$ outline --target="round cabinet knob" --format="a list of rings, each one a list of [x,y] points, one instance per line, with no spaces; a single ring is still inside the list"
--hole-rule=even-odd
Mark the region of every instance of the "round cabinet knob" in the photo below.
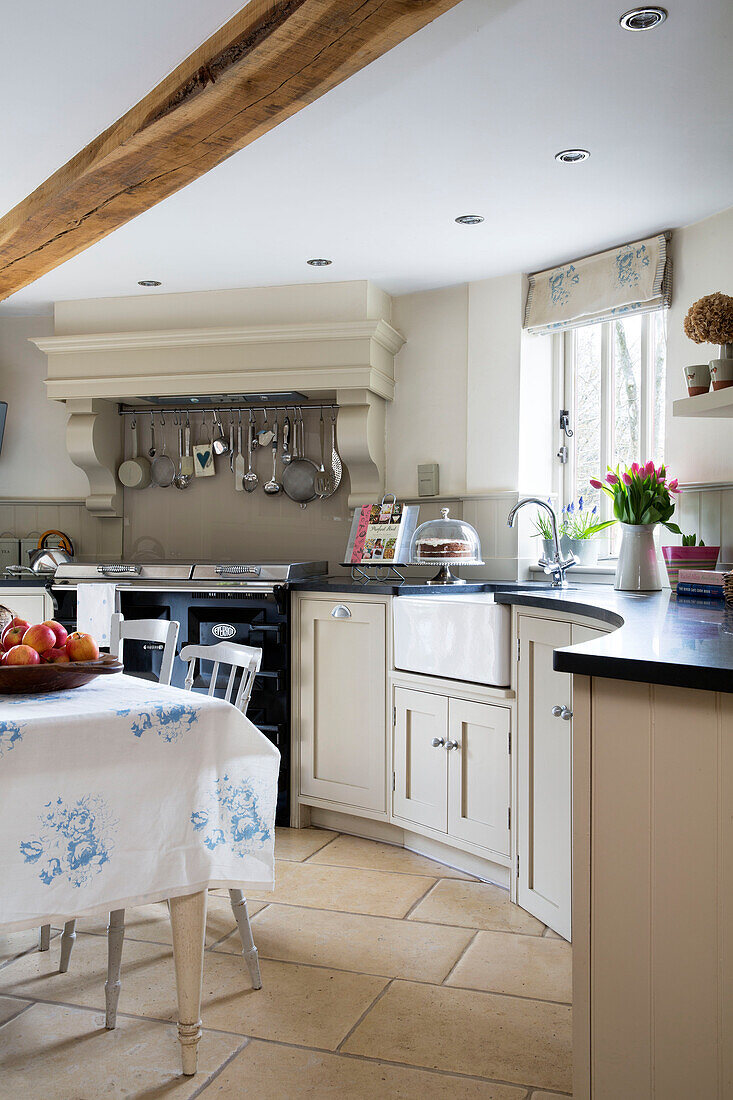
[[[339,619],[346,619],[351,618],[351,611],[344,605],[336,605],[331,612],[331,617]]]
[[[459,742],[449,739],[445,745],[446,750],[449,751],[459,748]]]
[[[436,737],[431,740],[431,746],[435,748],[443,747],[445,744],[445,739]]]
[[[566,721],[570,721],[573,716],[573,712],[565,705],[561,706],[557,705],[552,708],[552,714],[554,717],[558,717]]]

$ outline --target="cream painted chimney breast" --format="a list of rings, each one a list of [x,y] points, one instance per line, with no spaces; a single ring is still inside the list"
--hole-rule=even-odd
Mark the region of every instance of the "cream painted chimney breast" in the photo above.
[[[55,335],[32,340],[48,359],[47,393],[50,398],[66,402],[70,412],[66,441],[72,461],[86,472],[91,486],[86,508],[98,515],[120,516],[122,503],[116,471],[122,452],[116,404],[154,397],[203,396],[212,394],[301,391],[313,399],[334,400],[339,404],[339,447],[351,479],[350,506],[367,502],[384,489],[384,403],[394,399],[394,358],[405,340],[391,325],[391,298],[366,282],[161,296],[152,312],[147,298],[93,300],[57,305]],[[111,327],[90,332],[89,319]],[[171,324],[184,316],[190,320],[186,328]],[[265,315],[266,323],[253,323],[256,315]],[[241,317],[251,323],[231,323]]]

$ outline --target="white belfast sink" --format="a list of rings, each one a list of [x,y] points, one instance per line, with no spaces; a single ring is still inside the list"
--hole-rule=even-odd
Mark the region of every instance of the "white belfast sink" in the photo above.
[[[395,667],[400,670],[495,686],[508,686],[510,682],[510,650],[511,616],[509,607],[495,603],[492,593],[479,593],[470,595],[399,596],[393,600],[394,642]]]

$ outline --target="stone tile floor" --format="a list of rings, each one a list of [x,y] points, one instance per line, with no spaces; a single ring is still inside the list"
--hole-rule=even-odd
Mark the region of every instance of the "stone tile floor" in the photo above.
[[[110,1033],[102,1028],[106,953],[104,921],[80,920],[69,974],[58,975],[59,938],[41,955],[33,932],[0,937],[0,1100],[160,1100],[201,1097],[207,1100],[388,1097],[403,1100],[431,1100],[447,1094],[454,1100],[543,1100],[571,1093],[571,947],[509,901],[507,892],[408,851],[319,829],[278,830],[276,892],[250,895],[250,916],[261,959],[264,989],[251,991],[226,893],[211,893],[204,968],[203,1031],[199,1073],[191,1079],[180,1075],[173,966],[167,910],[161,903],[128,910],[118,1028]]]

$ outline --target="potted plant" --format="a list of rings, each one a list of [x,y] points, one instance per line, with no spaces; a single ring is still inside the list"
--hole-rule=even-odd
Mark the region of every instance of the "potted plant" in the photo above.
[[[720,551],[720,546],[707,546],[701,539],[698,543],[697,535],[693,533],[689,535],[682,535],[682,545],[661,546],[669,580],[672,591],[676,591],[680,570],[685,568],[710,571],[715,569]]]
[[[598,542],[596,537],[603,525],[599,525],[597,521],[597,505],[591,509],[585,508],[583,497],[579,496],[576,509],[575,502],[563,507],[563,551],[573,553],[579,565],[596,565],[598,560]]]
[[[651,460],[642,466],[635,462],[623,470],[618,465],[615,471],[609,467],[604,483],[596,479],[591,479],[592,486],[605,492],[613,501],[614,519],[596,525],[591,529],[594,533],[603,529],[618,521],[624,530],[617,566],[614,587],[622,591],[653,591],[662,589],[654,541],[654,529],[659,522],[674,534],[681,534],[680,528],[670,521],[676,506],[673,496],[679,493],[677,478],[668,482],[664,465],[657,467]]]
[[[554,549],[552,525],[547,512],[538,510],[533,520],[535,531],[534,537],[539,537],[542,539],[543,553],[548,560],[552,560],[554,553]],[[562,541],[565,535],[565,521],[563,520],[557,524],[558,538]],[[551,504],[551,498],[548,498],[548,504]]]
[[[733,386],[733,297],[717,292],[699,299],[690,307],[684,321],[684,330],[687,336],[696,343],[710,343],[720,345],[720,357],[710,361],[709,368],[714,390]]]

